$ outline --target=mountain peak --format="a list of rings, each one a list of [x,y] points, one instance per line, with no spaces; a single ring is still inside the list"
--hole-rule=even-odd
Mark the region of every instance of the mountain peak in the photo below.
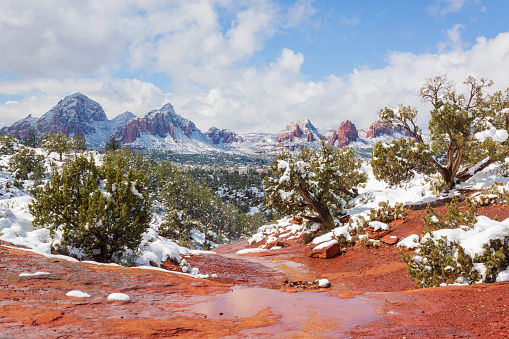
[[[293,142],[295,138],[300,139],[304,139],[308,142],[315,141],[320,139],[320,134],[316,128],[307,117],[299,120],[294,121],[287,125],[286,128],[279,133],[274,142],[281,142],[288,141]]]

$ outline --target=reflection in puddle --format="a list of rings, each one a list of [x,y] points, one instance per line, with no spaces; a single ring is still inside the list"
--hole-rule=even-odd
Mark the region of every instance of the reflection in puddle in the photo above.
[[[242,318],[254,316],[264,309],[269,308],[273,314],[281,315],[280,323],[272,326],[243,331],[242,333],[251,336],[280,333],[284,338],[298,333],[302,336],[308,334],[313,337],[319,337],[329,334],[339,334],[356,325],[373,320],[379,317],[376,313],[376,306],[368,303],[358,298],[344,299],[332,296],[330,292],[306,292],[290,293],[282,291],[259,288],[250,288],[234,287],[232,291],[222,295],[218,299],[193,305],[191,311],[205,315],[209,318]]]

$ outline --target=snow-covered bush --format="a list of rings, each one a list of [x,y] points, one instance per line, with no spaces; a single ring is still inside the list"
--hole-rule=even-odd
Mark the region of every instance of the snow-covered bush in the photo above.
[[[412,257],[407,253],[403,253],[403,259],[407,264],[410,277],[415,280],[419,287],[431,287],[446,284],[467,284],[481,282],[491,282],[509,280],[509,220],[499,222],[480,215],[471,227],[463,225],[454,229],[442,229],[426,234],[421,241],[420,247],[416,252],[416,256]]]
[[[435,229],[456,228],[462,225],[472,228],[477,221],[476,217],[478,216],[477,209],[474,203],[467,196],[466,201],[467,210],[463,211],[460,211],[457,197],[453,196],[450,203],[446,204],[447,212],[445,215],[435,212],[433,208],[428,204],[426,210],[427,215],[423,217],[424,224],[428,227],[431,227]]]
[[[475,282],[480,279],[479,272],[473,268],[473,260],[464,250],[459,244],[455,242],[449,243],[445,237],[435,240],[429,237],[422,243],[418,255],[412,258],[408,253],[403,254],[403,259],[407,265],[410,276],[416,282],[419,287],[437,287],[443,284],[452,284],[461,277],[461,281]]]

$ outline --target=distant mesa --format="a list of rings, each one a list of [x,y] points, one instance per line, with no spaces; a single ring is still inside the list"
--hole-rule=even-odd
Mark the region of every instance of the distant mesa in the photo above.
[[[143,134],[148,134],[162,138],[165,138],[169,135],[175,140],[179,139],[183,137],[191,138],[195,135],[202,135],[201,131],[196,127],[194,123],[176,114],[172,105],[168,103],[158,110],[154,110],[150,112],[143,117],[138,117],[131,120],[117,131],[117,135],[120,139],[121,143],[128,144],[135,142]]]

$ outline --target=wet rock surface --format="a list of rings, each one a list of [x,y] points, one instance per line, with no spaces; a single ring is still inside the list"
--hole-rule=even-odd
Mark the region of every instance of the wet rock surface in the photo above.
[[[215,250],[218,254],[194,255],[185,259],[204,273],[217,274],[217,278],[200,279],[155,269],[128,268],[68,261],[56,258],[49,258],[0,244],[0,337],[13,338],[85,338],[108,337],[115,338],[218,337],[268,337],[276,335],[291,338],[298,336],[348,338],[376,337],[391,338],[422,338],[483,337],[504,338],[509,336],[509,302],[509,283],[501,283],[415,290],[396,247],[381,243],[379,248],[360,246],[351,248],[345,253],[328,260],[318,260],[307,256],[309,248],[306,244],[295,242],[281,249],[245,255],[237,255],[236,251],[248,247],[245,241],[224,246]],[[389,235],[401,238],[422,232],[422,210],[412,210],[406,219],[392,222],[393,232]],[[500,204],[478,209],[480,214],[491,216],[498,215],[501,221],[509,216],[509,207]],[[309,283],[324,278],[333,284],[329,289],[309,289]],[[131,301],[107,300],[111,293],[125,293]],[[89,294],[89,298],[66,296],[68,292],[77,290]],[[288,287],[292,283],[306,288]],[[45,272],[50,274],[32,275],[37,272]]]

